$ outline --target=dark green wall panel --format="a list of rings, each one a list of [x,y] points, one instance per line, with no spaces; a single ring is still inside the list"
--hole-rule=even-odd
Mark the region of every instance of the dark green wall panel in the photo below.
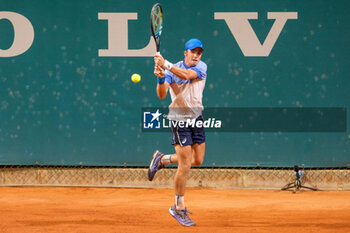
[[[156,80],[153,74],[153,57],[101,57],[97,51],[108,48],[108,21],[98,19],[98,13],[108,12],[121,13],[137,13],[139,20],[130,20],[128,26],[128,41],[130,49],[140,49],[146,46],[150,40],[149,13],[154,1],[111,1],[83,0],[74,1],[62,0],[45,1],[41,0],[27,1],[13,0],[1,3],[0,12],[8,11],[18,13],[26,17],[33,26],[35,34],[33,45],[24,53],[14,57],[0,57],[0,163],[28,165],[36,163],[50,165],[101,165],[121,166],[125,164],[132,166],[147,166],[153,151],[158,148],[165,153],[173,153],[170,133],[142,133],[141,128],[141,107],[166,107],[170,102],[169,96],[164,100],[158,100],[155,92]],[[206,107],[350,107],[350,18],[349,14],[350,4],[346,1],[260,1],[256,0],[242,1],[195,1],[160,1],[164,10],[164,27],[160,51],[168,60],[175,62],[182,59],[184,44],[189,38],[196,37],[201,39],[206,48],[202,59],[208,64],[208,77],[203,101]],[[291,166],[298,164],[315,167],[347,166],[350,162],[350,133],[348,128],[347,132],[335,133],[278,133],[207,133],[205,166],[255,166],[258,162],[262,166]],[[267,12],[297,12],[299,19],[287,20],[268,57],[244,56],[225,21],[213,19],[215,12],[258,12],[258,20],[249,20],[260,42],[264,41],[275,21],[267,18]],[[14,30],[9,20],[1,19],[0,24],[0,49],[5,50],[12,45]],[[141,73],[142,81],[136,85],[130,81],[131,73]]]

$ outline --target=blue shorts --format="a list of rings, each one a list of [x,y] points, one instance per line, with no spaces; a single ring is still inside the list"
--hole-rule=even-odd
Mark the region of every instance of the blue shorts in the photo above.
[[[195,123],[194,126],[190,125],[189,127],[180,127],[180,125],[173,126],[175,125],[171,123],[172,141],[172,145],[179,144],[182,146],[192,145],[197,143],[201,143],[205,142],[205,134],[204,127],[197,127]],[[200,116],[195,120],[195,122],[200,121],[204,122],[203,118],[204,117]]]

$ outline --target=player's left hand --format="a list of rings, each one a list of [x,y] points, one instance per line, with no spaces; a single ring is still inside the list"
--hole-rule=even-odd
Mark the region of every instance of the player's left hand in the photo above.
[[[157,53],[156,53],[154,57],[154,60],[155,64],[161,67],[164,65],[165,60],[161,54]]]
[[[164,71],[161,67],[156,64],[155,65],[154,69],[154,73],[157,77],[161,78],[165,76],[165,72]]]

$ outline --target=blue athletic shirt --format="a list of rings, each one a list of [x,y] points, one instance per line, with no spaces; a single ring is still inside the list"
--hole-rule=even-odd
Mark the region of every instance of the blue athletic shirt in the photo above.
[[[203,61],[199,61],[197,65],[193,67],[189,67],[182,61],[179,62],[174,65],[187,70],[190,69],[196,71],[198,77],[194,79],[189,80],[185,80],[178,77],[171,72],[167,70],[165,72],[165,81],[170,84],[170,91],[172,102],[169,106],[169,113],[168,118],[172,120],[194,119],[201,115],[203,110],[202,99],[203,92],[207,76],[207,66]],[[184,116],[179,118],[178,115]]]

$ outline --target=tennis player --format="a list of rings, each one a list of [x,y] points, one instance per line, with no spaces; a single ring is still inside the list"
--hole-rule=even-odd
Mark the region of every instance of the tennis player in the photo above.
[[[172,102],[169,106],[169,111],[168,118],[171,124],[172,140],[176,153],[165,155],[157,150],[154,154],[148,170],[149,181],[152,181],[157,171],[169,164],[178,164],[177,171],[174,178],[175,204],[169,209],[169,213],[183,226],[194,226],[195,224],[188,215],[189,212],[185,205],[184,197],[187,178],[192,165],[197,166],[201,165],[203,161],[205,152],[205,135],[204,128],[199,126],[204,124],[197,124],[198,121],[203,122],[202,112],[203,108],[202,101],[202,97],[207,75],[207,65],[201,59],[203,50],[203,46],[200,40],[196,39],[190,39],[185,45],[184,60],[177,63],[173,64],[166,60],[158,52],[154,58],[155,63],[154,74],[158,77],[157,94],[160,99],[165,99],[170,86],[170,91]],[[190,120],[196,124],[185,125],[187,124],[179,124],[181,121],[185,123]]]

